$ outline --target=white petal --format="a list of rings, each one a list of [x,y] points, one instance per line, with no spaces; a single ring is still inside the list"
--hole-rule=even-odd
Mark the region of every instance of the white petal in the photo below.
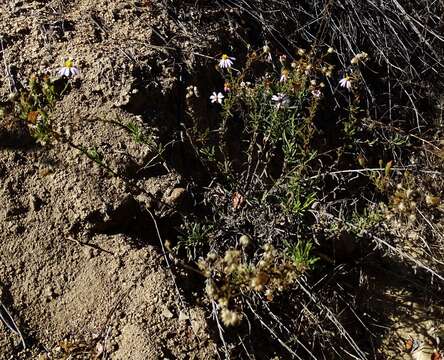
[[[346,87],[348,89],[350,86],[351,88],[351,82],[346,78],[342,78],[339,82],[340,86],[342,87]]]

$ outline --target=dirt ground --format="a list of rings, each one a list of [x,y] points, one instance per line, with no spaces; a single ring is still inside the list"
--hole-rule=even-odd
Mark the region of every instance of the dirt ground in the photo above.
[[[70,352],[82,360],[105,354],[111,359],[218,359],[216,341],[209,324],[209,312],[197,304],[183,306],[162,254],[156,233],[149,218],[140,217],[141,209],[150,205],[146,197],[133,195],[125,182],[111,176],[69,146],[57,143],[49,147],[26,144],[26,134],[17,132],[11,146],[0,146],[0,299],[23,334],[26,350],[19,336],[0,323],[0,359],[66,358]],[[153,154],[147,145],[135,144],[125,131],[106,122],[114,120],[131,121],[148,128],[161,128],[174,120],[174,107],[167,103],[174,98],[176,76],[172,71],[170,53],[183,51],[187,44],[178,34],[183,30],[170,20],[166,11],[152,1],[118,1],[96,0],[62,1],[14,1],[0,4],[0,36],[1,42],[0,99],[4,99],[34,72],[48,72],[54,77],[66,58],[72,57],[80,72],[71,89],[58,104],[51,116],[58,131],[69,135],[76,144],[106,150],[105,159],[110,166],[124,174],[130,174],[148,162]],[[398,311],[389,311],[393,328],[388,332],[386,358],[400,358],[400,349],[392,347],[403,337],[421,333],[438,324],[426,324],[430,310],[411,323],[402,321],[406,314],[422,314],[423,305],[412,302],[403,312],[395,304],[403,303],[408,294],[392,292],[390,288],[385,290],[385,298]],[[156,198],[166,198],[174,189],[182,186],[180,176],[173,173],[140,180],[138,185]],[[216,43],[215,29],[209,29],[206,40]],[[204,46],[197,38],[195,46]]]
[[[30,350],[23,352],[20,338],[0,324],[0,358],[36,358],[48,354],[62,358],[64,349],[82,352],[82,345],[96,345],[79,355],[81,359],[105,353],[114,359],[210,359],[215,357],[215,345],[209,338],[205,312],[197,306],[179,307],[180,302],[169,272],[163,262],[155,234],[138,238],[145,246],[134,246],[134,237],[121,231],[143,205],[130,194],[124,182],[109,176],[73,149],[61,144],[45,148],[21,143],[27,135],[18,133],[14,141],[14,149],[3,148],[0,153],[0,290],[1,300],[23,334],[25,343]],[[132,2],[96,1],[85,0],[77,2],[12,1],[0,5],[0,34],[3,49],[1,58],[11,75],[7,77],[3,65],[0,80],[1,98],[6,98],[17,82],[24,82],[31,73],[47,71],[54,76],[65,59],[72,56],[81,73],[74,89],[59,103],[53,117],[59,130],[73,135],[72,139],[79,144],[114,149],[109,163],[123,173],[150,160],[150,149],[143,145],[135,145],[124,131],[96,119],[140,122],[140,118],[122,109],[128,102],[144,70],[154,86],[167,91],[169,78],[166,70],[150,71],[159,58],[159,52],[152,47],[152,26],[162,14]],[[176,175],[148,180],[142,184],[147,191],[160,197],[177,186],[179,181]]]

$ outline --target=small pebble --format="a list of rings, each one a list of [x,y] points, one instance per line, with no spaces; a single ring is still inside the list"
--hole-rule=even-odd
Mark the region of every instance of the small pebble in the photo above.
[[[169,309],[165,307],[161,314],[163,316],[166,318],[170,319],[173,318],[174,315],[173,314]]]
[[[182,311],[181,311],[179,315],[179,321],[184,321],[189,319],[189,315],[186,313]]]

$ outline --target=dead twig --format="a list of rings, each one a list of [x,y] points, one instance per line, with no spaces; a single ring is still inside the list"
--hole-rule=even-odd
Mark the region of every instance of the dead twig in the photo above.
[[[22,333],[14,320],[14,319],[4,304],[0,301],[0,319],[5,325],[8,329],[20,337],[20,338],[24,351],[27,347],[24,338],[23,334]]]
[[[70,236],[68,236],[67,239],[79,245],[84,246],[90,247],[99,251],[104,252],[113,256],[115,255],[114,253],[108,250],[102,248],[97,245],[86,242],[81,241],[74,238]]]

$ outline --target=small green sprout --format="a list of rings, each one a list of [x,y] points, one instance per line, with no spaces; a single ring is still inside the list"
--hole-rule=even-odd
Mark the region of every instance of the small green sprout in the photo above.
[[[288,256],[292,259],[295,265],[298,270],[303,271],[312,269],[313,265],[320,259],[315,257],[311,254],[312,250],[312,243],[309,241],[298,241],[295,245],[290,245],[287,249]]]

